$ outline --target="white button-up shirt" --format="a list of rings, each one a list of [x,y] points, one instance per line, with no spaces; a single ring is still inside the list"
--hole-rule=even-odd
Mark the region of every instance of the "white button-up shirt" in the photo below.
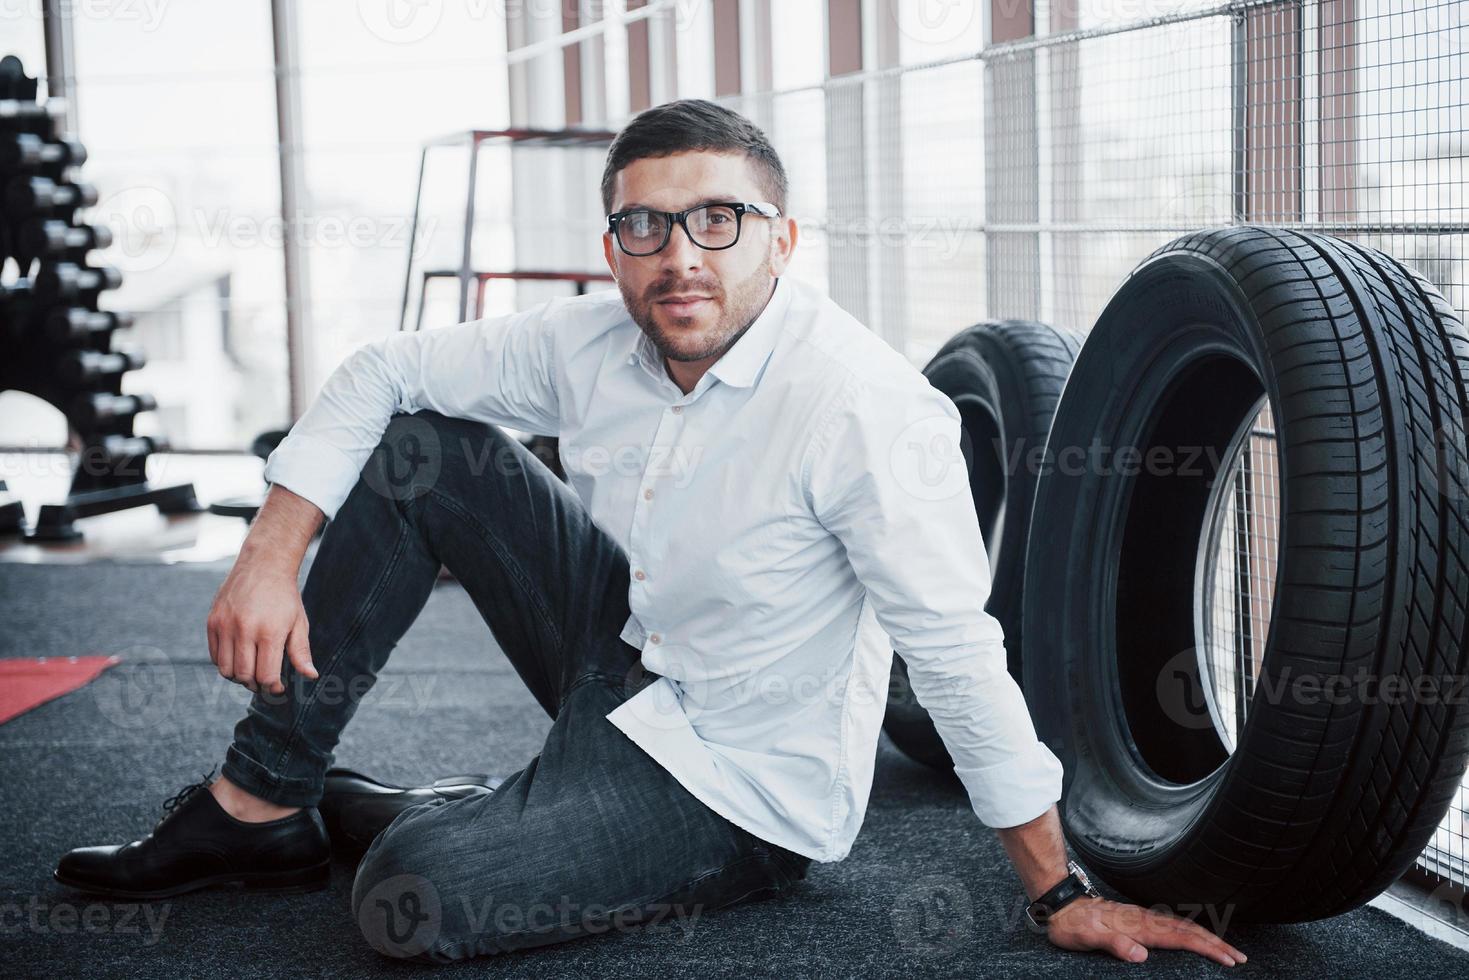
[[[894,649],[907,660],[913,691],[935,722],[980,821],[993,828],[1019,825],[1044,813],[1061,795],[1062,765],[1036,735],[1021,692],[1007,670],[1001,627],[983,608],[990,589],[989,568],[961,451],[958,410],[911,363],[811,285],[783,277],[760,315],[687,395],[681,392],[614,289],[545,303],[514,314],[388,337],[359,348],[345,360],[267,462],[265,477],[305,497],[331,517],[347,496],[394,412],[432,411],[555,436],[568,481],[597,524],[625,549],[630,564],[629,617],[621,634],[658,678],[606,716],[706,805],[751,833],[820,862],[838,862],[851,849],[869,798]]]

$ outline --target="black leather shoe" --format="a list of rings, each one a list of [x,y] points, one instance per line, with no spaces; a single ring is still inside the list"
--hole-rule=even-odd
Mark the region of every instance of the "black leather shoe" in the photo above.
[[[190,784],[163,804],[165,812],[149,835],[132,843],[78,848],[63,855],[52,875],[59,883],[85,892],[138,899],[166,898],[213,885],[230,885],[273,891],[308,891],[327,887],[330,876],[330,841],[318,810],[308,807],[281,819],[257,823],[239,821],[224,810],[207,789],[214,770],[202,782]]]
[[[406,809],[415,805],[441,800],[447,801],[491,793],[503,782],[503,778],[479,774],[458,775],[439,778],[427,787],[402,787],[380,781],[350,769],[333,768],[326,771],[324,792],[318,806],[334,846],[339,852],[359,855],[367,849],[378,834]]]

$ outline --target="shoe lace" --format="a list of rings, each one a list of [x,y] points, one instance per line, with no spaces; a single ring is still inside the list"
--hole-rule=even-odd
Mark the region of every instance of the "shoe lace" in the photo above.
[[[200,782],[191,783],[163,803],[163,809],[167,813],[172,811],[197,790],[208,786],[211,782],[217,766],[214,766],[204,777]]]

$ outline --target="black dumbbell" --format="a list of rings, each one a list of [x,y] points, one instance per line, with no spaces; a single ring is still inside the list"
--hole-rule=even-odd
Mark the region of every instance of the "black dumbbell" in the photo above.
[[[35,278],[34,292],[39,300],[47,304],[62,301],[79,302],[85,305],[95,305],[95,299],[101,291],[118,288],[122,280],[121,274],[115,267],[107,266],[94,268],[67,262],[43,264]]]
[[[59,99],[50,99],[45,103],[13,99],[0,99],[0,132],[28,132],[47,138],[53,137],[65,114],[65,103]]]
[[[31,176],[14,177],[6,186],[5,203],[10,210],[20,215],[27,215],[95,205],[99,199],[96,188],[89,184],[59,183],[45,177]]]
[[[146,357],[140,348],[126,347],[115,351],[105,352],[86,350],[70,351],[62,355],[58,364],[61,377],[70,384],[80,386],[108,380],[117,375],[143,367],[146,363]]]
[[[17,133],[0,136],[0,171],[48,168],[58,171],[65,166],[83,164],[87,156],[85,148],[78,140],[67,138],[49,143],[34,133]]]
[[[95,427],[103,423],[116,423],[126,421],[141,412],[157,409],[156,398],[148,394],[116,394],[95,392],[77,396],[72,402],[72,418],[79,425]]]
[[[60,256],[68,252],[107,248],[113,241],[111,229],[104,225],[81,224],[73,226],[65,221],[53,218],[35,218],[22,225],[16,234],[16,255],[27,258]]]
[[[170,444],[167,439],[160,436],[129,436],[118,434],[107,434],[99,442],[104,454],[114,460],[120,460],[128,457],[143,456],[168,449]]]
[[[97,311],[79,307],[57,308],[49,314],[46,323],[46,333],[51,340],[57,343],[69,345],[96,344],[101,342],[101,336],[116,329],[131,327],[134,321],[131,313],[111,311]]]

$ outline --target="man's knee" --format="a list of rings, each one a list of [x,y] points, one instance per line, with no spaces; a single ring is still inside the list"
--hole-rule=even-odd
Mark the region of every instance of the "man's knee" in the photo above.
[[[432,871],[421,836],[390,828],[379,835],[358,865],[352,889],[351,904],[354,917],[364,937],[372,947],[385,955],[396,958],[429,959],[444,927],[444,898],[432,879]]]
[[[466,419],[450,417],[428,409],[392,415],[361,476],[378,493],[398,502],[409,502],[434,490],[444,490],[466,480],[483,489],[493,476],[521,477],[529,451],[498,426]]]

